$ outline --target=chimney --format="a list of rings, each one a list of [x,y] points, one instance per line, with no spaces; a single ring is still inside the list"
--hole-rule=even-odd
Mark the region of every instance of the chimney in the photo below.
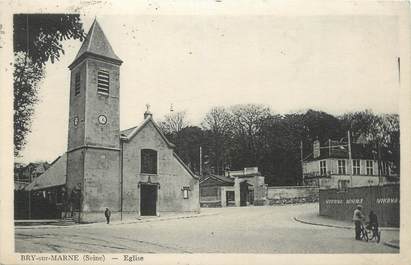
[[[313,158],[316,158],[320,156],[320,142],[318,139],[314,141],[313,144]]]

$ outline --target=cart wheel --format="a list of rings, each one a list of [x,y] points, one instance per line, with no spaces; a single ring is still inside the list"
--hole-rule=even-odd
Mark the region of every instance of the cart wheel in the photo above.
[[[368,233],[364,230],[362,231],[363,237],[362,237],[367,243],[369,239],[368,237]]]

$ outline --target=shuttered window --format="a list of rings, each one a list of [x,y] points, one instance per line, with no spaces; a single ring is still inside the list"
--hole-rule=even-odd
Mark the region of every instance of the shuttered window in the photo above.
[[[100,94],[109,95],[109,90],[110,82],[109,73],[106,71],[98,71],[97,86],[97,92]]]
[[[353,160],[353,174],[356,175],[360,175],[360,160]]]
[[[79,95],[80,93],[81,85],[80,72],[79,72],[75,74],[75,96]]]
[[[346,173],[346,165],[345,160],[338,160],[338,174],[342,174],[345,175]]]
[[[367,160],[366,163],[366,167],[367,175],[373,175],[373,161],[371,160]]]
[[[320,161],[320,174],[321,176],[325,176],[327,172],[326,165],[326,161],[324,160],[322,161]]]

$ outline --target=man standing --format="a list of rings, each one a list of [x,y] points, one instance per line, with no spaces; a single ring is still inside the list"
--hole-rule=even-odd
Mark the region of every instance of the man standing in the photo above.
[[[354,211],[353,218],[353,220],[355,224],[355,239],[357,240],[361,240],[360,234],[361,232],[361,225],[364,219],[364,216],[361,210],[362,210],[362,206],[361,205],[357,205],[357,207]]]
[[[105,215],[107,222],[108,225],[110,221],[111,212],[107,207],[105,211]]]

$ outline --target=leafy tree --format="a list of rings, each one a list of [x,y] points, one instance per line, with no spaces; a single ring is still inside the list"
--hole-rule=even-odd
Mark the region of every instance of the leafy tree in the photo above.
[[[339,117],[341,121],[344,130],[350,130],[353,136],[353,141],[360,141],[372,145],[376,153],[378,153],[380,159],[392,162],[394,166],[393,171],[399,174],[400,162],[400,135],[399,116],[396,114],[375,114],[369,110],[347,113]]]
[[[14,16],[14,54],[15,58],[14,83],[14,153],[17,157],[26,143],[26,136],[31,130],[31,123],[35,105],[38,101],[38,91],[40,82],[44,75],[46,62],[49,60],[53,63],[60,58],[60,55],[64,53],[62,41],[69,39],[80,39],[81,42],[85,36],[80,19],[80,15],[62,14],[18,14]]]
[[[13,74],[15,90],[14,91],[14,148],[15,156],[21,150],[26,142],[25,136],[29,133],[31,125],[31,118],[34,112],[34,107],[38,100],[37,95],[38,85],[40,81],[44,76],[43,67],[33,63],[22,51],[15,54],[15,63],[14,65],[15,69]]]
[[[70,39],[78,39],[82,42],[85,36],[82,24],[80,20],[80,15],[76,14],[16,14],[14,17],[14,37],[14,53],[25,52],[34,64],[38,64],[43,65],[50,59],[53,64],[55,60],[59,60],[61,54],[64,54],[63,46],[61,42]]]
[[[197,174],[199,174],[200,162],[199,156],[199,152],[200,146],[205,142],[204,136],[204,132],[199,127],[195,126],[188,126],[179,131],[175,136],[176,152],[189,167]]]
[[[267,185],[300,185],[302,175],[300,145],[303,141],[303,153],[305,157],[312,152],[312,145],[314,140],[318,139],[323,143],[329,139],[338,140],[346,137],[347,129],[353,133],[352,142],[358,141],[364,138],[377,150],[384,161],[393,161],[394,165],[399,169],[400,146],[399,141],[399,115],[391,114],[376,115],[369,111],[349,113],[336,117],[325,112],[313,110],[309,110],[305,113],[273,114],[268,107],[262,105],[248,104],[229,107],[213,107],[206,114],[201,124],[202,128],[194,126],[169,126],[164,128],[178,128],[169,130],[167,135],[176,145],[176,151],[180,156],[197,174],[199,170],[199,149],[201,145],[203,152],[203,170],[205,174],[211,173],[223,175],[228,165],[232,169],[240,169],[250,166],[257,166],[266,179]],[[184,119],[177,119],[179,125],[184,124]],[[172,124],[170,117],[168,124]]]
[[[309,109],[303,116],[303,123],[306,135],[306,136],[311,143],[317,139],[321,142],[327,141],[329,139],[338,139],[347,135],[341,129],[341,125],[339,120],[334,116],[324,112]]]
[[[302,121],[302,115],[272,115],[264,121],[261,129],[260,136],[264,144],[260,147],[262,150],[262,154],[259,163],[260,170],[266,177],[266,183],[270,185],[294,185],[300,182],[301,170],[299,143],[301,138],[301,132],[303,129],[303,125],[296,123],[296,119]]]

